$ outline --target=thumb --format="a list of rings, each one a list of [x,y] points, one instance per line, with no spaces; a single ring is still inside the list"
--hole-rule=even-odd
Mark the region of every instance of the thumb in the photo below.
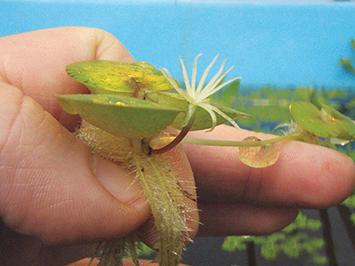
[[[140,187],[136,184],[131,185],[133,178],[129,172],[112,163],[98,157],[92,156],[88,148],[79,140],[58,123],[55,119],[30,97],[24,95],[18,88],[5,84],[0,85],[0,123],[2,127],[0,135],[0,215],[7,226],[11,229],[25,235],[34,236],[46,243],[52,244],[91,241],[124,235],[136,229],[149,217],[150,211]]]

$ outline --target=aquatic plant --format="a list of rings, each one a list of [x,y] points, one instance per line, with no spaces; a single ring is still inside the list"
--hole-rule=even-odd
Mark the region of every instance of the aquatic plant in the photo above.
[[[195,60],[190,83],[184,63],[181,59],[185,88],[181,87],[166,69],[161,71],[146,62],[137,62],[130,64],[119,62],[97,60],[76,63],[68,66],[67,71],[69,75],[89,88],[93,94],[77,95],[65,95],[57,96],[63,109],[71,114],[79,114],[85,121],[75,134],[91,148],[92,153],[97,154],[128,169],[137,175],[132,182],[139,182],[150,205],[157,231],[157,240],[154,249],[159,251],[157,259],[160,265],[172,266],[177,265],[181,258],[182,251],[189,240],[187,223],[191,210],[185,200],[196,201],[193,185],[182,187],[178,178],[179,171],[174,164],[174,160],[170,152],[181,142],[206,145],[239,147],[239,159],[251,167],[268,167],[277,161],[283,142],[290,140],[299,140],[334,147],[338,144],[344,145],[353,141],[355,134],[355,126],[352,120],[325,104],[319,109],[310,102],[298,102],[290,105],[290,112],[294,122],[278,126],[286,128],[283,135],[263,141],[251,135],[242,141],[228,141],[185,138],[190,130],[213,130],[216,126],[228,122],[238,128],[234,118],[249,118],[250,115],[213,101],[212,96],[220,91],[225,85],[237,82],[239,78],[223,81],[231,68],[223,72],[225,60],[215,75],[205,84],[208,73],[218,57],[215,57],[204,73],[200,82],[196,84],[197,56]],[[98,253],[100,257],[100,265],[121,265],[122,258],[128,251],[135,265],[139,265],[138,258],[135,248],[136,235],[133,235],[107,241],[101,245],[102,251]],[[163,131],[169,126],[180,131],[177,135]]]

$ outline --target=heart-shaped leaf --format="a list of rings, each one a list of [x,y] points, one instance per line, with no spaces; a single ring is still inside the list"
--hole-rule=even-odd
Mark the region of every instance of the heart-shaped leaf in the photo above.
[[[74,95],[67,95],[57,96],[63,109],[69,113],[74,114],[79,114],[83,119],[96,126],[110,133],[123,137],[133,139],[141,139],[155,136],[168,126],[172,124],[177,115],[184,111],[178,108],[163,105],[130,97],[118,95],[92,94],[76,94]]]

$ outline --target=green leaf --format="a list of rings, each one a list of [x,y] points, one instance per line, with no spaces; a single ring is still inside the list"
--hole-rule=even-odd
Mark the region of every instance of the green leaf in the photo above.
[[[320,137],[326,138],[326,139],[338,137],[342,130],[334,121],[330,115],[325,112],[326,111],[321,112],[316,106],[309,102],[297,102],[290,105],[290,112],[292,117],[297,123],[308,131]]]
[[[322,104],[322,107],[331,118],[334,123],[338,125],[338,128],[342,131],[338,134],[337,138],[344,140],[348,140],[350,141],[354,140],[355,136],[355,124],[353,120],[347,117],[328,105]]]
[[[91,60],[72,64],[67,67],[67,73],[75,80],[86,85],[94,94],[120,94],[125,93],[128,95],[140,96],[151,91],[164,91],[173,89],[173,88],[169,81],[165,78],[163,74],[153,66],[145,62],[136,62],[131,64],[127,63],[113,61],[99,60]]]
[[[117,95],[91,94],[76,94],[74,95],[68,95],[56,96],[59,100],[60,104],[64,110],[71,114],[79,114],[83,119],[96,126],[108,132],[118,136],[133,139],[141,139],[155,136],[168,126],[172,124],[177,115],[184,111],[178,108],[156,104],[151,102],[129,97]]]

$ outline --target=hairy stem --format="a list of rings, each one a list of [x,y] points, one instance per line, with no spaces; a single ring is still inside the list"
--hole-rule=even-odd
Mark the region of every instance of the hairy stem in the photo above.
[[[158,260],[160,266],[177,266],[181,258],[184,242],[189,239],[187,233],[189,229],[186,224],[186,216],[187,208],[184,202],[185,195],[177,178],[177,174],[178,170],[170,153],[148,155],[141,149],[136,146],[141,145],[142,141],[132,140],[117,137],[93,126],[89,125],[79,130],[76,135],[84,141],[91,148],[92,152],[121,165],[136,173],[135,181],[140,183],[151,208],[157,230],[157,239],[155,249],[159,250],[159,255]],[[120,261],[128,248],[134,264],[139,266],[135,250],[134,238],[129,237],[122,238],[108,241],[102,244],[103,249],[101,256],[100,266],[111,266],[122,265]]]
[[[184,196],[182,190],[178,187],[178,182],[175,176],[171,175],[171,169],[167,170],[166,161],[161,157],[165,155],[157,155],[149,156],[142,153],[134,153],[133,158],[137,171],[137,177],[140,181],[148,199],[151,207],[152,213],[154,217],[159,239],[157,248],[159,251],[159,265],[170,266],[177,265],[181,258],[182,252],[186,238],[187,229],[184,212],[186,208],[183,200]]]

